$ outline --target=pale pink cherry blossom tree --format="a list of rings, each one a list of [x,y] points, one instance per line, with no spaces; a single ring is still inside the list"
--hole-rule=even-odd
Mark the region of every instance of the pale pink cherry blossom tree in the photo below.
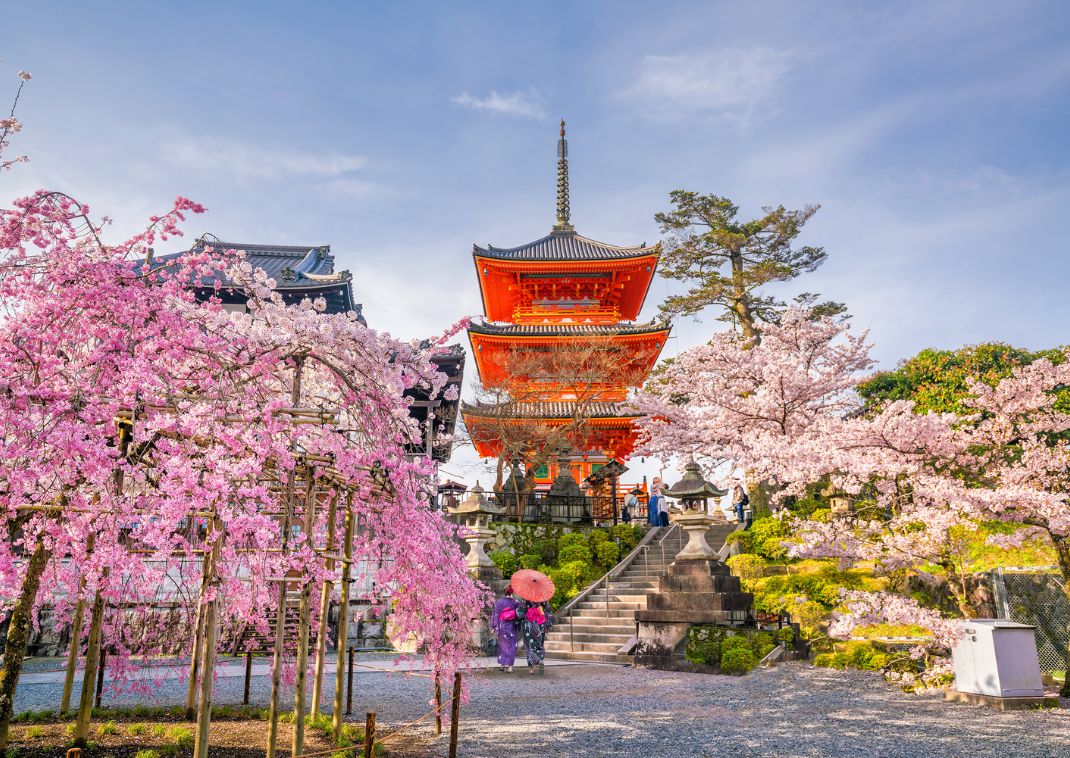
[[[637,394],[633,404],[640,411],[638,453],[667,460],[673,457],[694,457],[711,469],[728,460],[752,473],[756,478],[794,487],[817,479],[810,471],[819,465],[821,430],[825,422],[836,421],[861,408],[853,387],[872,365],[865,333],[853,335],[845,319],[816,316],[806,309],[792,308],[783,313],[779,323],[762,325],[760,342],[754,343],[733,332],[717,333],[709,342],[686,351]]]

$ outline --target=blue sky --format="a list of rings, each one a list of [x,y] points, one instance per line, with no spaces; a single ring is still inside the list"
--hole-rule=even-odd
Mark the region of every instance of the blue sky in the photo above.
[[[0,77],[14,92],[18,68],[34,73],[18,112],[26,125],[12,152],[29,152],[32,163],[0,178],[5,199],[44,186],[68,191],[116,220],[116,233],[130,231],[180,193],[207,204],[211,212],[188,228],[230,240],[331,245],[342,266],[354,271],[356,292],[371,325],[404,337],[429,335],[481,307],[470,255],[472,242],[516,245],[546,234],[553,220],[556,120],[569,121],[573,220],[579,232],[614,244],[657,240],[653,217],[675,187],[728,195],[754,216],[763,205],[819,203],[823,208],[806,228],[804,242],[826,246],[829,262],[785,291],[811,290],[847,302],[858,326],[869,328],[884,367],[925,348],[999,340],[1036,348],[1070,342],[1066,226],[1070,201],[1070,7],[1061,2],[902,2],[632,3],[620,1],[528,4],[422,3],[0,3]],[[720,325],[710,317],[678,324],[668,354],[700,341]],[[647,310],[674,288],[657,281]],[[474,470],[463,452],[452,467],[463,477]]]

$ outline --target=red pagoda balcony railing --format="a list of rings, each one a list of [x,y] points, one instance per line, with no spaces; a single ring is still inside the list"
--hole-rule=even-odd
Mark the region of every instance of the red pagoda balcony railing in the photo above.
[[[564,304],[551,307],[543,306],[517,306],[514,310],[513,319],[514,323],[522,324],[539,323],[560,323],[562,319],[568,318],[577,323],[614,324],[622,320],[619,308],[612,306],[605,307],[575,304]]]

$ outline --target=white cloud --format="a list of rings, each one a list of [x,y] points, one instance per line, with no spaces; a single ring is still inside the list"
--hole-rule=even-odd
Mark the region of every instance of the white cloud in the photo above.
[[[644,101],[652,117],[675,119],[691,115],[702,115],[746,124],[772,111],[771,100],[784,78],[791,71],[790,54],[764,47],[726,49],[708,53],[668,55],[646,55],[641,59],[638,77],[625,96]]]
[[[451,98],[451,102],[457,105],[479,111],[483,111],[539,120],[545,118],[545,113],[541,97],[536,91],[502,93],[492,90],[488,96],[482,98],[474,97],[467,90]]]
[[[184,137],[165,143],[162,147],[162,155],[165,161],[174,166],[212,175],[229,174],[240,180],[266,180],[293,177],[330,178],[342,176],[364,168],[368,161],[362,156],[334,152],[324,153],[305,153],[277,145],[260,145],[214,137]]]

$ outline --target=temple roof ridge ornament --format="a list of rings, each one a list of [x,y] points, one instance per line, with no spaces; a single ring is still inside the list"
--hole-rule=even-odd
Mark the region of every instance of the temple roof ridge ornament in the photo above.
[[[570,220],[569,178],[568,173],[568,151],[564,118],[560,123],[560,137],[558,142],[557,157],[556,221],[553,227],[553,234],[574,234],[575,230]]]

